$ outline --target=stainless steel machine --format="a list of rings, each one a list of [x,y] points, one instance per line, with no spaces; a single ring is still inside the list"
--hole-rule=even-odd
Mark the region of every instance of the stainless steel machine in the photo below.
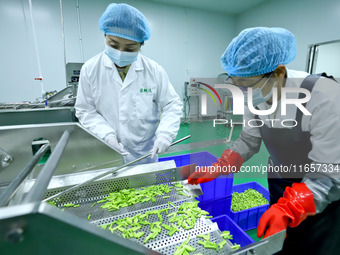
[[[216,223],[202,215],[190,229],[178,227],[179,231],[169,237],[167,229],[162,228],[160,233],[152,240],[145,242],[145,238],[151,231],[150,225],[141,225],[139,229],[146,234],[141,238],[123,238],[123,232],[100,228],[108,223],[112,227],[125,217],[131,219],[147,214],[150,224],[154,224],[162,218],[162,224],[173,225],[168,215],[178,213],[181,205],[195,201],[194,196],[202,194],[200,185],[187,185],[187,176],[195,169],[195,164],[178,168],[173,161],[168,161],[143,165],[134,165],[123,167],[123,156],[76,123],[50,123],[46,124],[5,126],[0,127],[0,249],[2,254],[75,254],[173,254],[182,243],[188,240],[188,244],[196,249],[192,254],[271,254],[281,249],[284,232],[235,251],[231,248],[232,244],[229,240],[225,246],[217,251],[212,249],[205,249],[198,242],[198,234],[210,235],[210,240],[217,243],[223,240],[221,233]],[[143,189],[152,185],[166,184],[170,187],[175,187],[179,183],[184,186],[181,193],[174,188],[165,196],[155,196],[154,201],[147,201],[111,211],[102,208],[100,202],[111,193],[129,189]],[[43,143],[36,154],[32,154],[32,142],[38,137],[43,137],[47,142]],[[45,154],[49,147],[52,153],[44,164],[38,162]],[[55,206],[41,201],[47,200],[56,194],[62,194],[50,200]],[[76,189],[63,193],[75,185],[80,185]],[[92,183],[87,181],[93,179]]]
[[[230,126],[230,123],[237,124],[242,124],[243,119],[243,115],[233,115],[233,100],[232,93],[227,89],[214,88],[216,84],[224,84],[227,74],[221,74],[216,78],[191,78],[189,82],[185,83],[185,117],[190,119],[192,121],[210,119],[214,118],[220,119],[224,119],[228,121],[228,126]]]
[[[59,91],[49,91],[43,93],[43,98],[37,99],[33,102],[28,101],[20,102],[14,102],[0,103],[0,125],[3,125],[5,123],[1,114],[7,111],[6,116],[16,115],[13,113],[18,110],[26,112],[33,111],[33,115],[38,109],[40,113],[52,108],[58,108],[58,110],[63,107],[67,108],[71,108],[74,106],[76,99],[80,73],[83,63],[67,63],[65,67],[66,73],[66,87]],[[29,114],[20,114],[21,117],[29,116]],[[50,117],[53,119],[53,115]],[[25,124],[31,124],[31,122]],[[35,122],[36,124],[41,122]],[[13,125],[11,124],[5,124],[8,125]],[[50,112],[46,113],[49,114]]]

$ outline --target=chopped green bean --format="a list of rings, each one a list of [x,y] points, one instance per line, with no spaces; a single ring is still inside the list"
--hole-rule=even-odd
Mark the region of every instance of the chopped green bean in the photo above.
[[[57,206],[56,205],[54,201],[51,201],[47,202],[47,203],[53,206]]]
[[[130,230],[135,232],[136,231],[142,228],[140,227],[142,226],[136,226],[132,228],[130,228]]]
[[[206,235],[200,234],[196,236],[204,239],[204,240],[209,241],[210,239],[210,233],[207,234],[209,235]]]
[[[171,230],[172,228],[169,226],[165,224],[162,224],[162,227],[167,230]]]
[[[178,191],[177,194],[183,196],[187,196],[189,195],[182,193],[184,192]]]
[[[240,248],[242,246],[238,245],[240,244],[234,243],[234,245],[230,247],[234,250],[236,250]]]
[[[106,229],[108,225],[102,225],[100,226],[99,227],[105,230]]]
[[[226,240],[222,240],[224,241],[221,241],[218,245],[221,250],[224,246],[225,245],[227,244]]]
[[[182,255],[185,250],[185,248],[183,247],[177,247],[177,249],[175,253],[172,255]]]
[[[75,205],[71,203],[67,204],[64,204],[64,207],[74,207]]]
[[[118,227],[117,229],[122,232],[123,232],[127,231],[122,227]]]
[[[175,208],[177,207],[170,201],[168,201],[168,204],[174,207]]]
[[[188,245],[188,244],[190,241],[190,233],[187,237],[186,241],[183,242],[183,244]]]
[[[174,183],[173,186],[175,186],[177,188],[183,188],[183,185],[179,183]]]
[[[200,240],[198,241],[197,242],[197,243],[203,245],[204,247],[205,243],[205,242]]]
[[[223,231],[221,235],[224,239],[233,239],[233,235],[230,234],[230,231]]]
[[[137,232],[139,233],[135,233],[134,236],[134,237],[138,239],[144,235],[146,233],[142,232]]]
[[[183,247],[184,247],[186,251],[191,252],[196,250],[197,249],[189,245],[185,244]]]

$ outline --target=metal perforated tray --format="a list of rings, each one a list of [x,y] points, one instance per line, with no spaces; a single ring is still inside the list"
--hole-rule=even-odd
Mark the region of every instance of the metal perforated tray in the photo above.
[[[104,204],[98,203],[94,204],[110,194],[109,193],[123,189],[146,187],[152,185],[167,184],[171,186],[179,180],[174,180],[175,174],[173,168],[143,174],[138,176],[112,177],[83,186],[78,189],[63,195],[53,200],[56,206],[68,213],[74,214],[86,220],[92,224],[99,226],[113,223],[117,219],[134,216],[140,213],[143,214],[149,211],[169,208],[168,201],[172,201],[175,204],[176,208],[171,207],[168,213],[178,210],[178,208],[182,203],[195,201],[192,195],[197,194],[197,189],[201,190],[198,184],[196,188],[191,185],[187,185],[187,181],[179,181],[189,191],[183,191],[187,196],[179,195],[175,189],[165,195],[171,198],[165,199],[161,196],[156,196],[156,202],[150,202],[140,203],[114,211],[109,211],[100,207]],[[180,231],[171,236],[166,235],[168,231],[163,228],[161,233],[154,239],[150,240],[145,244],[144,239],[150,233],[150,226],[143,226],[139,231],[145,232],[144,236],[140,239],[130,238],[130,240],[138,243],[163,254],[172,254],[176,251],[176,247],[180,246],[187,238],[189,234],[191,237],[189,245],[195,247],[196,251],[192,253],[213,254],[230,254],[232,244],[228,241],[224,248],[218,251],[206,249],[201,245],[197,243],[198,239],[195,235],[211,233],[211,241],[218,243],[223,239],[216,223],[214,223],[202,216],[196,223],[192,229],[188,230],[178,227]],[[44,196],[47,198],[66,189],[69,187],[60,187],[49,190]],[[150,223],[158,221],[158,216],[152,214],[148,216]],[[163,224],[169,224],[167,214],[162,211]],[[108,235],[121,235],[121,231],[115,231],[113,234],[109,229],[105,230]],[[76,207],[64,207],[64,205],[70,203],[80,205]],[[88,219],[89,213],[92,216]]]

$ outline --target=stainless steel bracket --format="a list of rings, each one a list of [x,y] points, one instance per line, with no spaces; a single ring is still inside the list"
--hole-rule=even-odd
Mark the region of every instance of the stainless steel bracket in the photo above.
[[[0,148],[0,171],[6,168],[7,167],[13,162],[14,158],[10,155],[4,151]]]

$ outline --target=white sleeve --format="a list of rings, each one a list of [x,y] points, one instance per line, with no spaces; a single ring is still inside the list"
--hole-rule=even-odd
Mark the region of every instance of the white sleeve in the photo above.
[[[182,116],[183,103],[174,89],[165,71],[162,67],[158,66],[157,73],[155,74],[157,79],[158,84],[157,97],[157,101],[159,104],[161,112],[161,116],[159,125],[156,131],[156,136],[162,135],[172,141],[175,139],[180,125],[180,119]]]
[[[81,125],[83,126],[92,133],[96,135],[102,139],[106,139],[111,134],[116,136],[116,132],[103,117],[103,116],[98,113],[96,107],[94,100],[92,91],[93,87],[88,76],[85,65],[81,70],[79,83],[78,88],[76,103],[75,102],[76,115],[79,120]]]

